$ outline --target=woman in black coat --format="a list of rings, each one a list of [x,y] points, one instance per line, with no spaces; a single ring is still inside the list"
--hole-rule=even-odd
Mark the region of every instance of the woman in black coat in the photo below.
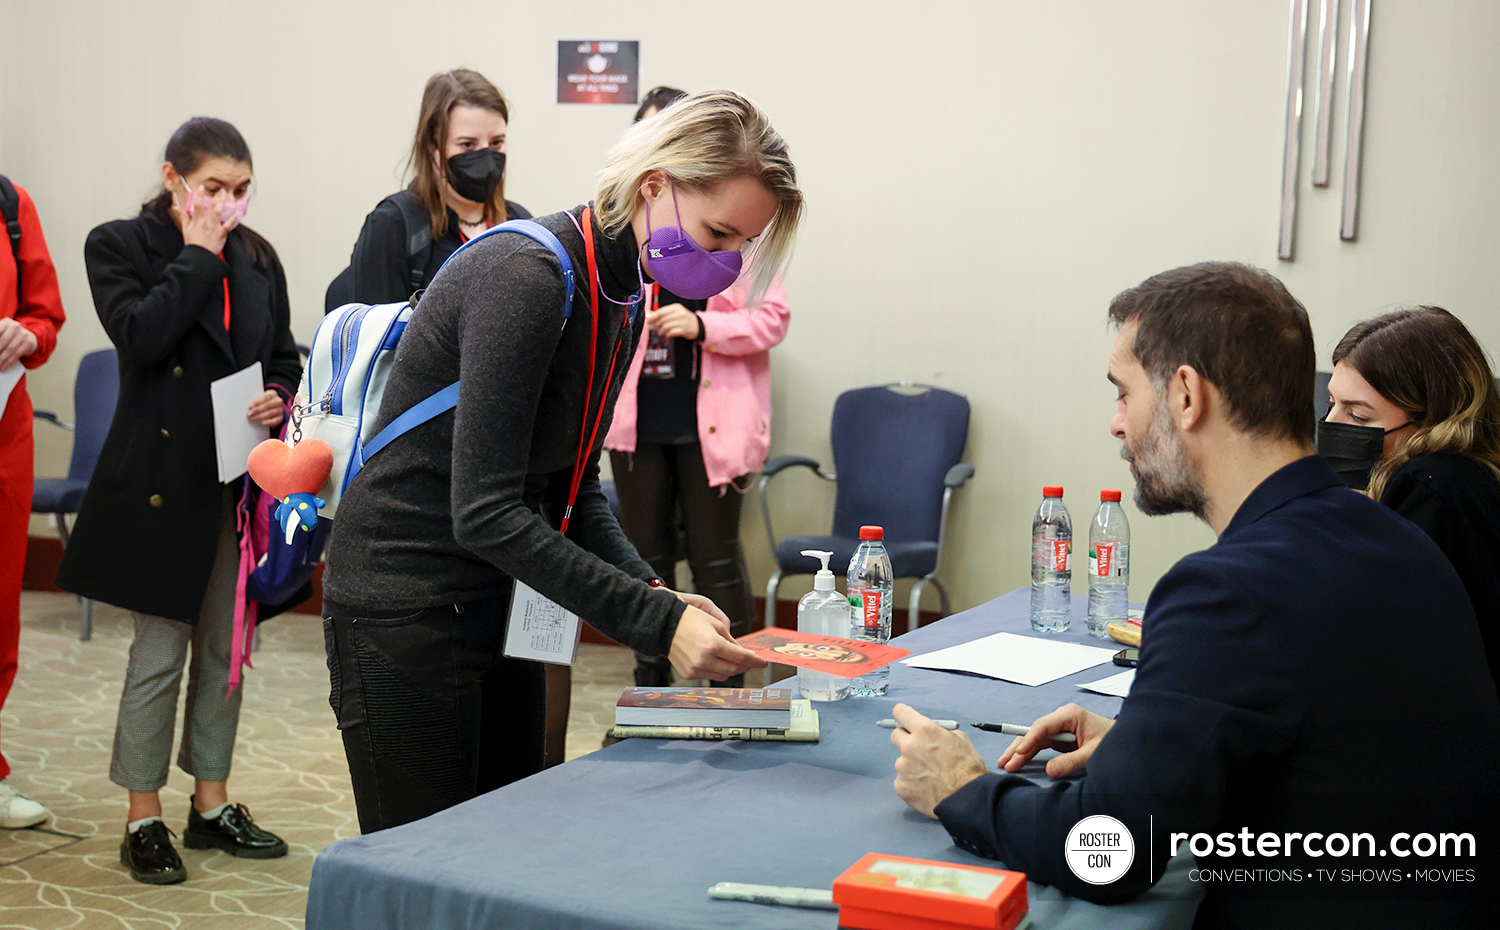
[[[384,198],[367,217],[352,253],[350,266],[331,283],[325,298],[325,313],[349,302],[384,303],[404,301],[427,285],[440,267],[466,240],[505,220],[532,217],[525,208],[505,198],[504,182],[509,114],[508,101],[486,77],[466,68],[433,74],[426,84],[408,163],[412,179],[408,188]]]
[[[1421,528],[1448,556],[1469,594],[1485,647],[1493,679],[1500,685],[1500,392],[1482,346],[1462,322],[1441,307],[1421,306],[1398,310],[1355,324],[1334,349],[1328,417],[1318,424],[1318,452],[1336,459],[1346,480]]]
[[[248,207],[252,167],[248,146],[227,121],[199,117],[181,126],[167,145],[162,192],[133,219],[106,223],[90,232],[84,253],[96,310],[119,354],[121,385],[117,409],[57,579],[64,589],[131,610],[136,625],[115,737],[110,779],[130,791],[128,825],[120,857],[135,879],[156,885],[181,881],[187,877],[161,817],[159,790],[167,779],[179,686],[190,643],[192,651],[184,727],[177,764],[197,780],[183,840],[192,848],[214,847],[252,859],[285,855],[285,842],[255,826],[242,806],[229,806],[226,785],[239,713],[240,690],[228,691],[240,562],[242,481],[219,483],[210,383],[260,362],[266,389],[249,406],[246,417],[269,432],[280,425],[302,369],[290,328],[286,283],[278,258],[267,241],[239,223]]]

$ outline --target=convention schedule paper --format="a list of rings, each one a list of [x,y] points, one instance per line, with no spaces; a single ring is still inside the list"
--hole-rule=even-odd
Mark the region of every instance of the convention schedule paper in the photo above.
[[[250,421],[247,414],[251,404],[265,389],[261,363],[258,361],[240,371],[210,383],[219,478],[222,484],[233,481],[246,473],[249,454],[258,444],[270,436],[267,428]]]
[[[506,656],[563,665],[574,665],[582,632],[579,617],[539,593],[518,579],[514,587],[503,652]]]
[[[1110,661],[1117,650],[1009,633],[999,633],[977,640],[905,659],[904,663],[914,667],[972,673],[1031,686],[1037,686]]]
[[[737,643],[768,661],[807,669],[846,678],[859,677],[911,654],[910,650],[872,642],[807,633],[783,628],[772,627],[735,639]]]
[[[1136,670],[1132,668],[1120,673],[1093,682],[1078,684],[1078,688],[1096,693],[1124,698],[1128,696],[1135,674]]]

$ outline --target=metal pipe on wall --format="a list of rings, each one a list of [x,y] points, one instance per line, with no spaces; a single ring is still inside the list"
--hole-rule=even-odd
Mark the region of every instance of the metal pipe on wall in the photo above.
[[[1348,58],[1348,88],[1346,96],[1348,104],[1347,138],[1346,142],[1341,239],[1351,242],[1357,238],[1362,159],[1362,138],[1366,97],[1367,69],[1372,0],[1353,0],[1350,22],[1350,36]]]
[[[1297,177],[1300,160],[1300,141],[1303,75],[1308,23],[1308,0],[1291,0],[1291,9],[1288,48],[1287,92],[1278,258],[1288,261],[1293,259],[1297,200]]]
[[[1314,108],[1316,133],[1315,160],[1312,184],[1317,187],[1329,187],[1331,135],[1333,116],[1333,100],[1338,42],[1339,0],[1322,0],[1319,29],[1319,55],[1317,65],[1318,82]]]

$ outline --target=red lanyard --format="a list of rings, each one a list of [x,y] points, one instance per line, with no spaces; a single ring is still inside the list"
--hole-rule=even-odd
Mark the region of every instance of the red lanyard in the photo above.
[[[591,208],[586,207],[581,218],[581,224],[587,259],[591,298],[591,333],[588,378],[585,389],[582,420],[580,426],[580,443],[575,459],[568,502],[559,531],[566,533],[581,484],[585,449],[591,449],[597,437],[605,410],[609,390],[623,338],[616,340],[592,429],[588,429],[588,406],[593,387],[598,345],[597,341],[600,315],[600,288],[591,221]]]
[[[223,281],[224,309],[224,326],[227,333],[230,328],[230,301],[227,271]],[[222,250],[218,255],[221,260],[225,260]]]

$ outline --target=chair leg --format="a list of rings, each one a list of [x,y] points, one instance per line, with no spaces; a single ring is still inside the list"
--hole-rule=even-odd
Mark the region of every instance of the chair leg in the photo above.
[[[946,588],[937,576],[930,574],[918,580],[912,587],[909,603],[908,622],[908,630],[914,630],[919,627],[920,607],[920,598],[925,585],[931,583],[938,591],[940,598],[941,612],[940,616],[948,616],[951,612],[950,598]]]
[[[927,576],[915,581],[910,591],[908,611],[908,631],[916,630],[920,624],[920,602],[922,591],[928,580]]]
[[[949,595],[944,584],[936,575],[932,575],[927,578],[938,590],[940,597],[940,608],[942,616],[947,616],[952,613]]]
[[[81,615],[81,622],[80,641],[87,641],[91,640],[92,634],[92,611],[93,601],[88,598],[84,598],[80,597]]]
[[[765,628],[776,626],[776,599],[783,573],[779,568],[770,577],[767,589],[765,605]]]

